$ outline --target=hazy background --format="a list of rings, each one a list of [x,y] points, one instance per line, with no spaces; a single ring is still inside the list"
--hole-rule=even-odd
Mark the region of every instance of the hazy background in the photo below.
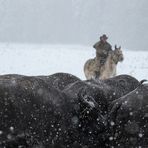
[[[109,42],[114,45],[115,43],[125,48],[135,50],[148,50],[148,0],[0,0],[0,42],[5,42],[12,43],[10,42],[27,43],[38,43],[61,44],[72,44],[93,45],[99,38],[100,34],[106,33],[109,37]]]

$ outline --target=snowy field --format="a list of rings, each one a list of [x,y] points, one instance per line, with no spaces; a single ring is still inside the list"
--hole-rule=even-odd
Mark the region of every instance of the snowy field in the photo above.
[[[65,72],[70,73],[77,76],[82,79],[85,79],[83,68],[84,64],[87,59],[92,58],[95,56],[95,51],[92,47],[71,45],[45,45],[29,44],[31,45],[25,44],[0,44],[0,74],[9,74],[11,73],[27,75],[49,75],[58,72]],[[123,49],[123,53],[125,58],[123,62],[118,64],[117,70],[117,74],[127,74],[131,75],[135,77],[139,80],[146,79],[148,79],[148,52],[144,51],[129,51],[125,49]]]

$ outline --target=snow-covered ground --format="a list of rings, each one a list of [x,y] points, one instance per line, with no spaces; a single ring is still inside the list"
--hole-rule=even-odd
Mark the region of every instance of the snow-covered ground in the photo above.
[[[70,73],[79,77],[82,79],[86,79],[85,78],[83,70],[83,66],[86,60],[95,56],[95,51],[92,47],[72,45],[56,45],[34,44],[0,44],[0,74],[7,74],[11,73],[29,75],[49,75],[58,72],[65,72]],[[117,74],[129,74],[135,77],[140,80],[143,79],[148,79],[148,52],[144,51],[129,51],[125,49],[123,49],[124,56],[125,58],[123,62],[118,64],[117,70]]]

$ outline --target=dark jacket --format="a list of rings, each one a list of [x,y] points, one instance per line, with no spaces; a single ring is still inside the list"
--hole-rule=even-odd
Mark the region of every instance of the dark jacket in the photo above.
[[[112,52],[112,47],[111,46],[108,42],[104,43],[100,41],[96,42],[98,43],[95,43],[93,47],[96,49],[96,53],[99,54],[100,54],[100,57],[102,55],[106,55],[106,57],[111,50]]]

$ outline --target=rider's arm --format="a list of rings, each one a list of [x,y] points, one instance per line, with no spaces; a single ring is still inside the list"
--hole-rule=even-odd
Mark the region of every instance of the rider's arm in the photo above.
[[[93,48],[97,49],[99,45],[99,42],[98,42],[94,44],[93,47]]]

